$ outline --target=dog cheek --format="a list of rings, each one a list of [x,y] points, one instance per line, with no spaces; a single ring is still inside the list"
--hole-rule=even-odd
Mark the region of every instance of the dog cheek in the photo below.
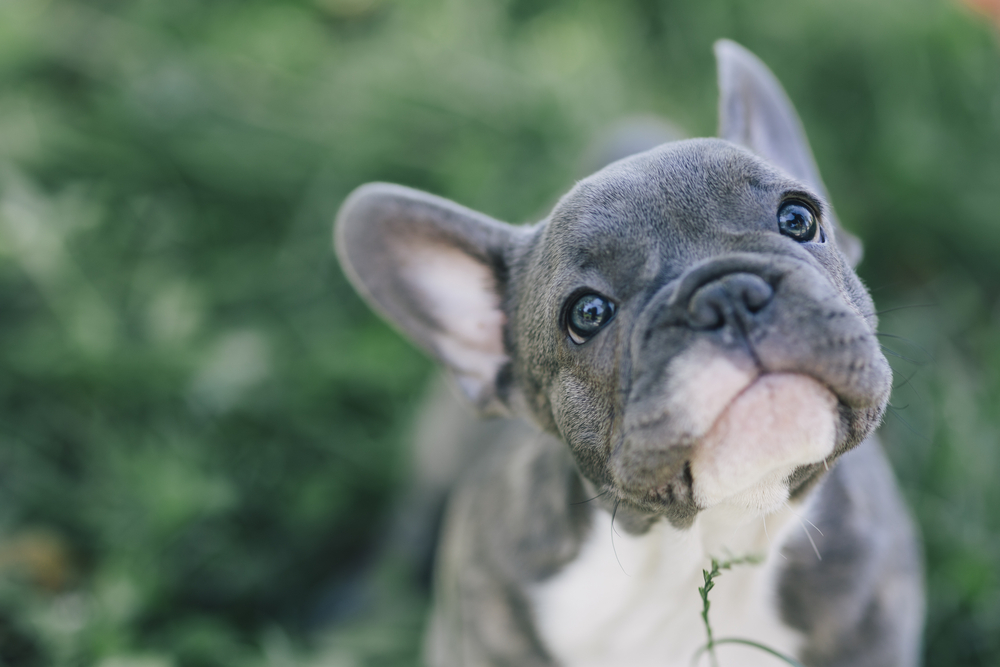
[[[558,375],[551,401],[552,409],[560,435],[569,445],[582,472],[595,483],[602,484],[607,481],[607,460],[614,429],[614,407],[602,392],[595,390],[590,383],[581,379],[568,370],[564,369]]]

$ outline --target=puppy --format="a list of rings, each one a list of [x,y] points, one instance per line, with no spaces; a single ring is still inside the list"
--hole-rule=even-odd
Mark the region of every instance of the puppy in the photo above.
[[[427,642],[427,661],[436,667],[508,666],[631,667],[690,665],[707,640],[699,588],[712,560],[751,560],[724,572],[710,594],[713,637],[750,639],[811,666],[917,665],[923,612],[922,573],[914,531],[882,452],[872,436],[890,397],[891,373],[875,335],[877,320],[871,298],[853,270],[861,244],[839,227],[796,113],[773,75],[755,56],[730,41],[715,45],[721,92],[720,139],[679,140],[616,162],[580,182],[535,226],[513,227],[435,196],[393,185],[369,184],[351,194],[335,221],[335,246],[349,279],[372,306],[450,371],[461,390],[483,412],[524,418],[507,425],[452,492],[438,556],[434,605]],[[722,642],[716,654],[721,665],[775,665],[776,657],[743,644]]]

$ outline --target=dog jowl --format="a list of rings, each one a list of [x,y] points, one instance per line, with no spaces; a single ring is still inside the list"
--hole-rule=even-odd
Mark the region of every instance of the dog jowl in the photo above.
[[[510,226],[432,195],[382,183],[360,187],[344,204],[336,224],[337,251],[352,282],[376,309],[446,367],[469,400],[482,411],[517,418],[461,478],[451,496],[440,550],[427,656],[432,665],[688,665],[705,638],[697,589],[710,558],[753,556],[762,563],[735,568],[720,584],[711,603],[716,634],[758,641],[811,665],[909,665],[917,662],[922,609],[920,564],[911,525],[872,431],[883,417],[892,377],[877,340],[873,302],[853,270],[861,244],[839,227],[796,114],[774,77],[755,57],[730,41],[716,44],[720,78],[720,138],[676,141],[619,161],[578,183],[543,221],[533,226]],[[729,644],[719,658],[738,665],[771,664],[772,656]]]

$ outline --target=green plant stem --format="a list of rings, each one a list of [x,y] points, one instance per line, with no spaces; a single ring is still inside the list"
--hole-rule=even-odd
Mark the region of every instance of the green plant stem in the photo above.
[[[734,565],[747,564],[757,564],[763,561],[760,557],[752,555],[720,562],[713,558],[711,562],[711,570],[703,570],[704,585],[698,589],[702,600],[702,607],[701,616],[706,629],[707,643],[695,653],[693,663],[697,662],[698,658],[707,651],[709,655],[711,667],[718,667],[718,662],[714,647],[720,643],[742,643],[755,645],[748,640],[738,640],[730,639],[715,641],[709,617],[710,603],[709,594],[715,585],[715,579],[720,575],[722,570],[730,570]],[[758,647],[783,658],[779,653],[758,644]]]
[[[761,650],[794,667],[805,667],[799,661],[776,650],[755,641],[738,638],[722,638],[713,641],[713,647],[725,644],[736,644],[749,646]],[[696,651],[693,661],[696,665],[698,660],[705,652],[710,650],[707,644]],[[712,657],[714,665],[714,655]]]

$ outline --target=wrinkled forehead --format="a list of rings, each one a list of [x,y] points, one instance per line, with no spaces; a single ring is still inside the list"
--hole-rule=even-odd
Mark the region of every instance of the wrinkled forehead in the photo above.
[[[579,269],[598,268],[620,272],[635,272],[655,257],[662,261],[681,261],[714,254],[749,233],[773,229],[778,202],[791,191],[819,200],[818,195],[746,150],[720,139],[698,139],[671,143],[612,164],[581,182],[558,203],[549,221],[551,250],[560,265],[573,265]]]

